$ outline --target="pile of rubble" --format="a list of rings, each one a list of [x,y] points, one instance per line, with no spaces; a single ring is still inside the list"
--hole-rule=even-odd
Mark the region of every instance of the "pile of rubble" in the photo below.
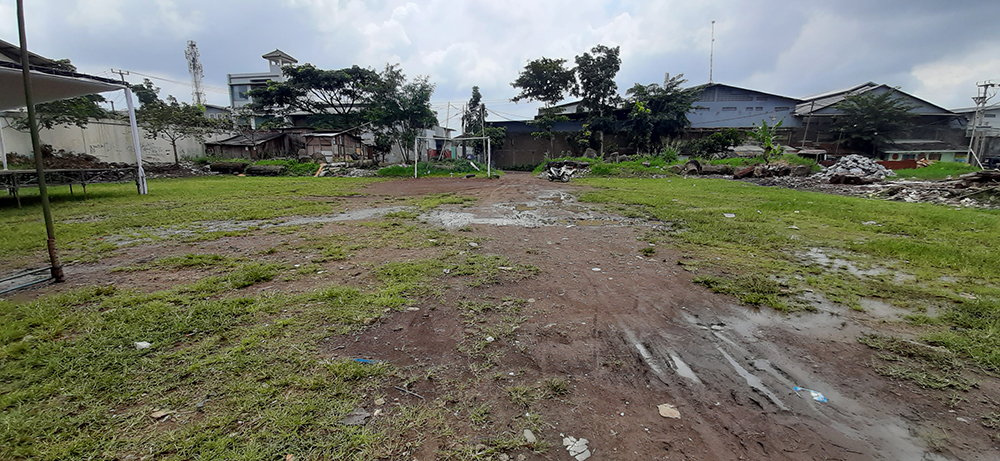
[[[156,163],[152,162],[148,163],[144,162],[143,167],[147,177],[152,179],[161,178],[178,178],[209,175],[212,174],[208,165],[200,165],[187,161],[182,161],[176,164],[171,162],[167,163]]]
[[[377,170],[372,167],[377,166],[370,160],[365,162],[338,162],[322,164],[316,175],[318,177],[371,177],[376,176]]]
[[[894,177],[896,173],[873,160],[859,155],[848,155],[841,158],[835,163],[816,175],[816,179],[827,180],[832,184],[869,184],[881,181],[887,177]]]
[[[1000,208],[1000,171],[994,170],[986,170],[961,175],[957,180],[933,182],[901,182],[890,185],[872,194],[873,197],[897,201],[935,203],[959,207]]]

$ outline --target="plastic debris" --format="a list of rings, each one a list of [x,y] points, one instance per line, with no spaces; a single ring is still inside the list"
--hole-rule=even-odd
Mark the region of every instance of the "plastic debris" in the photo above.
[[[674,405],[665,403],[657,406],[659,413],[662,417],[680,419],[680,414]]]
[[[368,364],[376,364],[381,362],[377,360],[375,360],[367,359],[355,358],[354,361],[359,363]]]
[[[591,271],[600,272],[601,270],[601,269],[596,267],[591,269],[593,270]]]
[[[723,213],[724,217],[729,218],[734,218],[737,216],[733,213]]]
[[[536,438],[533,433],[530,429],[524,429],[523,434],[525,439],[528,444],[533,444],[536,442]]]
[[[591,457],[591,452],[587,446],[589,442],[587,439],[583,438],[577,439],[571,436],[563,438],[563,444],[571,456],[577,459],[577,461],[583,461]]]
[[[150,348],[152,344],[148,342],[144,341],[140,341],[138,342],[134,342],[134,346],[139,350]]]
[[[809,392],[814,400],[820,402],[827,403],[828,399],[821,393],[817,391],[800,387],[793,387],[794,391],[797,392],[801,391],[805,391]]]

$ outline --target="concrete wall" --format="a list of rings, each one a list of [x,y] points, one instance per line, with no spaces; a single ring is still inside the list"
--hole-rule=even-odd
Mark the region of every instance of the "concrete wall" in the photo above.
[[[74,125],[56,127],[50,130],[42,130],[39,134],[42,143],[52,145],[54,151],[64,150],[68,152],[90,154],[105,162],[135,163],[135,156],[130,128],[127,122],[112,120],[96,120],[90,122],[84,130]],[[29,132],[19,132],[9,126],[13,119],[23,115],[7,113],[0,117],[4,146],[7,153],[15,153],[29,157],[33,157]],[[170,142],[162,138],[153,140],[145,138],[143,131],[140,127],[140,144],[144,162],[174,162],[173,153]],[[178,155],[181,159],[205,155],[204,143],[193,139],[185,139],[178,142]]]

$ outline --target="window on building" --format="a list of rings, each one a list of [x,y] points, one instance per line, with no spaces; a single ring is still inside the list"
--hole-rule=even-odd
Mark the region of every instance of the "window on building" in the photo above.
[[[737,107],[724,107],[723,106],[722,111],[736,111],[737,109]]]
[[[763,107],[755,107],[755,110],[758,111],[763,111]]]
[[[768,97],[764,96],[759,96],[755,99],[758,101],[767,101],[768,99]]]
[[[247,93],[250,89],[250,85],[233,85],[231,88],[232,92],[232,96],[233,100],[249,100]]]
[[[777,112],[787,111],[791,108],[787,107],[776,107],[774,108],[775,112]]]
[[[754,108],[752,107],[747,107],[744,109],[748,112],[752,112]]]
[[[993,114],[984,114],[984,117],[987,118],[996,118],[997,113],[996,115],[995,113]]]

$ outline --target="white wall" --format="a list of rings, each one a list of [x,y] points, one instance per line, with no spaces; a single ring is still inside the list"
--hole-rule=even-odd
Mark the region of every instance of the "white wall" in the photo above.
[[[68,152],[90,154],[105,162],[135,163],[135,156],[129,123],[115,120],[92,120],[84,130],[74,125],[56,127],[50,130],[41,130],[39,134],[42,143],[52,145],[54,151],[64,150]],[[17,131],[8,125],[19,114],[0,116],[4,146],[7,153],[15,153],[33,158],[29,132]],[[174,162],[170,141],[161,138],[153,140],[145,138],[143,131],[140,127],[140,143],[144,162]],[[203,156],[205,152],[204,143],[193,139],[182,139],[177,146],[179,158]]]

